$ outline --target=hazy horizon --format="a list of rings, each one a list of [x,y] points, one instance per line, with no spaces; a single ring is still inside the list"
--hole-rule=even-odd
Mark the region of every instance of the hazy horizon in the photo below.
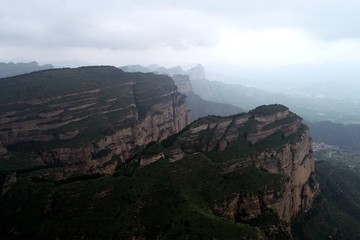
[[[360,5],[357,1],[297,1],[267,1],[263,0],[251,1],[183,1],[179,2],[167,1],[108,1],[104,2],[80,0],[76,1],[58,0],[54,1],[36,0],[27,1],[13,0],[5,0],[0,3],[0,49],[2,61],[36,61],[42,64],[50,63],[59,66],[102,65],[113,65],[118,66],[132,64],[148,65],[154,63],[168,67],[197,63],[201,63],[210,71],[261,81],[310,81],[345,80],[352,81],[357,79],[360,74],[357,67],[360,62],[360,34],[357,30],[360,23],[357,11]]]

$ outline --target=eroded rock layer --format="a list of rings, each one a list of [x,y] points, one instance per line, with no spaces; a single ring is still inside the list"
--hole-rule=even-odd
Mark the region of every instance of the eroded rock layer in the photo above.
[[[300,213],[305,212],[311,208],[314,198],[319,192],[319,185],[314,176],[314,161],[311,148],[312,142],[308,129],[302,122],[301,118],[281,105],[260,106],[248,113],[235,115],[228,117],[222,117],[212,116],[203,118],[195,122],[178,136],[165,151],[165,156],[167,156],[170,162],[179,161],[185,156],[191,154],[204,154],[221,169],[223,179],[236,179],[240,182],[222,198],[214,200],[213,209],[220,212],[222,216],[235,221],[247,221],[261,217],[269,213],[274,213],[287,224],[282,226],[283,230],[290,231],[289,222]],[[145,163],[149,165],[149,160]],[[243,178],[248,180],[238,180]]]
[[[82,164],[81,168],[86,170],[99,169],[110,174],[118,162],[122,162],[133,156],[143,147],[150,142],[162,140],[184,128],[190,122],[189,108],[185,96],[179,93],[172,79],[164,75],[158,75],[150,73],[126,73],[114,67],[86,67],[75,69],[57,69],[38,72],[0,80],[0,142],[1,152],[7,152],[3,147],[17,151],[31,152],[41,155],[44,161],[48,163]]]

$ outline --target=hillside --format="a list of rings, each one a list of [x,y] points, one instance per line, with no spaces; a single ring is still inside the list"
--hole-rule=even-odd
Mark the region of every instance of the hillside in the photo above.
[[[191,119],[194,120],[198,119],[198,118],[210,115],[216,115],[225,116],[234,114],[244,112],[244,110],[240,108],[233,105],[214,101],[205,100],[201,97],[192,91],[192,84],[190,80],[191,75],[186,74],[193,74],[193,77],[199,75],[197,72],[199,66],[189,70],[189,72],[186,72],[179,67],[169,68],[169,69],[156,65],[152,68],[152,66],[146,67],[139,65],[127,65],[119,68],[127,72],[145,72],[143,73],[152,72],[156,73],[165,74],[171,76],[175,83],[177,87],[179,92],[186,95],[190,106],[191,114]],[[149,70],[152,69],[153,71]]]
[[[269,79],[270,83],[264,80],[263,86],[251,87],[244,84],[245,82],[251,85],[251,81],[240,77],[232,79],[233,84],[225,83],[226,76],[219,74],[211,76],[216,78],[211,81],[207,79],[206,70],[202,65],[199,64],[185,71],[179,67],[169,68],[162,67],[158,65],[151,65],[147,67],[139,65],[132,65],[121,67],[123,70],[131,72],[155,72],[168,75],[175,79],[176,75],[188,75],[191,83],[191,90],[205,101],[221,103],[238,107],[244,110],[250,110],[260,105],[277,103],[286,105],[293,111],[299,114],[306,120],[311,122],[332,120],[331,121],[348,124],[357,123],[360,121],[360,114],[358,113],[359,105],[357,99],[354,98],[340,97],[328,95],[314,94],[312,90],[307,92],[301,91],[297,91],[299,86],[293,85],[288,90],[285,88],[280,92],[272,92],[268,86],[274,84]],[[327,85],[320,87],[325,89]],[[284,86],[288,86],[288,83],[284,84]]]
[[[271,93],[254,88],[247,87],[239,84],[228,84],[217,81],[211,81],[204,79],[196,79],[191,82],[193,89],[193,91],[204,99],[210,101],[212,101],[234,105],[244,109],[251,109],[263,104],[277,103],[277,99],[275,97],[275,93],[273,96]]]
[[[321,194],[314,203],[314,207],[307,213],[299,217],[295,222],[293,228],[296,239],[359,239],[360,233],[360,188],[358,183],[360,180],[359,150],[352,150],[326,150],[316,153],[316,157],[319,161],[316,162],[316,175],[321,187]]]
[[[213,102],[204,100],[199,96],[192,92],[190,92],[186,94],[189,104],[191,111],[191,119],[196,120],[196,119],[210,115],[215,115],[224,116],[231,115],[239,113],[244,112],[241,108],[228,104]]]
[[[198,79],[191,82],[193,91],[205,100],[212,101],[234,105],[246,110],[251,109],[259,105],[277,103],[286,105],[293,111],[299,114],[306,120],[311,122],[324,121],[330,120],[339,123],[348,124],[360,122],[359,105],[356,99],[339,98],[335,97],[314,96],[310,94],[296,94],[292,92],[285,92],[277,93],[271,92],[257,88],[249,87],[239,84],[230,84],[217,81],[210,81],[206,79]]]
[[[338,146],[344,149],[360,150],[360,124],[352,124],[346,125],[332,122],[328,121],[321,122],[309,123],[310,129],[313,137],[316,142],[325,142],[325,143]]]
[[[191,119],[193,120],[210,115],[214,115],[225,116],[240,113],[245,111],[240,108],[229,104],[215,102],[211,101],[207,101],[203,99],[192,91],[192,86],[189,75],[180,74],[176,74],[171,76],[174,80],[174,81],[178,88],[178,91],[186,95],[190,106],[191,114]]]
[[[89,175],[85,178],[74,178],[63,181],[48,178],[49,169],[37,169],[17,170],[13,167],[4,180],[0,207],[0,227],[2,235],[18,238],[39,239],[57,238],[62,239],[100,239],[210,239],[290,239],[290,221],[301,213],[310,209],[314,198],[318,193],[318,185],[314,175],[314,161],[311,154],[311,139],[307,129],[299,117],[280,104],[256,108],[251,112],[225,117],[210,116],[197,120],[177,134],[171,136],[162,142],[152,143],[138,156],[118,167],[113,176]],[[6,158],[1,158],[4,166],[12,167]]]

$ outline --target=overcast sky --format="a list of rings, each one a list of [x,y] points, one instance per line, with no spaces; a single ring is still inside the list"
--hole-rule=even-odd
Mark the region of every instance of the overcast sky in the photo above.
[[[74,60],[90,64],[101,64],[122,65],[139,63],[145,65],[153,63],[169,66],[197,63],[209,64],[220,63],[227,63],[237,66],[282,66],[298,64],[315,65],[333,63],[360,62],[360,1],[356,0],[185,0],[178,1],[164,0],[105,0],[0,0],[0,61],[17,60],[34,60],[44,63]]]

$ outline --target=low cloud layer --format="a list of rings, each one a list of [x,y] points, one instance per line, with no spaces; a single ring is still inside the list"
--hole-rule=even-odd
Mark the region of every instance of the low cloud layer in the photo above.
[[[358,14],[360,6],[359,1],[296,0],[292,1],[278,0],[273,1],[261,0],[249,1],[245,0],[237,1],[202,0],[198,1],[163,1],[159,0],[149,1],[134,0],[130,1],[60,0],[49,1],[45,0],[3,0],[0,4],[0,43],[1,59],[17,59],[21,58],[46,62],[69,59],[75,59],[93,64],[112,64],[151,63],[170,64],[176,61],[180,64],[209,61],[226,61],[236,64],[306,64],[323,63],[327,61],[359,61],[360,51],[359,29],[360,21]]]

